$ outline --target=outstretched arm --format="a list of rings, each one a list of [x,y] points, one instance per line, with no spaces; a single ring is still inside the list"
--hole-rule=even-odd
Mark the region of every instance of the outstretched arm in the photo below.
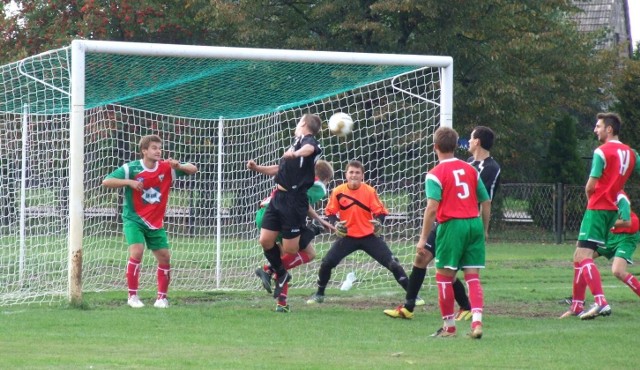
[[[253,160],[249,160],[247,163],[247,169],[269,176],[274,176],[277,174],[278,170],[278,165],[273,165],[267,166],[259,165]]]
[[[181,171],[187,174],[187,175],[191,175],[195,174],[198,170],[196,166],[190,163],[182,163],[182,164],[177,160],[170,158],[169,157],[168,161],[170,165],[173,169]]]

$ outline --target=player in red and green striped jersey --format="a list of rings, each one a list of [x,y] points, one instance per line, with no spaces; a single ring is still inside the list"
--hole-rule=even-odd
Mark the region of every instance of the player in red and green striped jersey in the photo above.
[[[426,176],[425,189],[427,197],[427,206],[424,213],[422,232],[417,247],[422,248],[425,244],[435,220],[438,221],[436,240],[435,262],[440,311],[444,322],[442,327],[432,336],[437,337],[450,337],[456,335],[453,285],[457,271],[462,270],[468,287],[472,315],[471,338],[478,339],[482,337],[482,318],[484,298],[479,272],[485,265],[485,239],[488,234],[491,201],[477,170],[469,163],[455,158],[454,154],[458,141],[458,133],[451,128],[441,127],[434,133],[434,146],[439,162]]]
[[[609,231],[614,225],[618,217],[617,197],[632,172],[640,173],[638,152],[619,141],[618,137],[621,125],[620,117],[614,113],[598,113],[594,133],[602,144],[594,152],[590,174],[585,189],[588,200],[587,209],[583,217],[574,254],[574,277],[572,285],[573,291],[571,309],[560,317],[577,316],[584,321],[600,316],[606,316],[611,314],[611,309],[604,295],[599,271],[593,260],[593,254],[600,247],[608,242]],[[586,311],[583,306],[584,292],[580,294],[580,286],[583,282],[588,286],[594,298],[595,303]]]
[[[167,293],[170,281],[170,256],[169,245],[166,232],[163,225],[169,194],[174,181],[177,177],[195,174],[198,170],[195,165],[188,163],[181,163],[177,160],[170,158],[166,160],[162,160],[162,139],[156,135],[149,135],[141,138],[139,145],[142,159],[127,163],[115,170],[104,179],[102,185],[108,188],[125,188],[122,218],[125,238],[129,246],[129,256],[126,274],[129,294],[128,305],[134,308],[140,308],[144,306],[137,294],[141,264],[145,246],[152,251],[158,263],[157,270],[158,292],[154,306],[158,308],[168,308]]]

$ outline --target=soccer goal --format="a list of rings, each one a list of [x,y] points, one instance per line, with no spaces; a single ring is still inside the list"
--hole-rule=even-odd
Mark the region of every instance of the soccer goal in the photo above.
[[[164,139],[164,155],[198,165],[199,174],[176,181],[165,222],[172,249],[172,290],[208,291],[222,289],[261,290],[253,270],[264,262],[254,221],[258,203],[270,193],[274,180],[246,170],[246,160],[253,159],[262,164],[276,164],[290,140],[297,122],[303,113],[318,113],[325,125],[319,137],[325,157],[337,170],[329,190],[342,181],[344,167],[351,158],[364,162],[367,181],[376,187],[390,212],[385,230],[385,239],[408,272],[411,267],[424,206],[424,175],[437,161],[432,148],[432,134],[439,125],[451,126],[453,74],[451,57],[235,48],[77,40],[67,47],[36,55],[1,67],[0,135],[0,305],[62,301],[81,302],[83,292],[126,291],[125,272],[127,249],[120,219],[122,192],[101,187],[102,178],[122,164],[139,158],[137,143],[141,135],[158,134]],[[335,269],[329,289],[337,288],[349,271],[357,274],[354,289],[399,289],[391,274],[364,254],[354,254]],[[320,260],[335,237],[323,233],[316,240],[317,260],[293,270],[292,288],[314,287]],[[349,113],[355,122],[354,131],[344,139],[331,135],[326,128],[327,118],[339,111]],[[155,291],[155,262],[151,253],[144,253],[139,294],[153,296]]]

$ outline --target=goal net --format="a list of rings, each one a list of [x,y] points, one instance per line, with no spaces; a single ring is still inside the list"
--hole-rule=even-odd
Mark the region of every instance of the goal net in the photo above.
[[[225,48],[87,41],[75,41],[71,46],[30,57],[1,67],[0,132],[0,305],[54,302],[81,296],[81,292],[126,291],[125,271],[128,253],[120,218],[123,192],[100,186],[104,177],[122,164],[139,158],[138,141],[142,135],[157,134],[163,138],[164,156],[195,163],[200,173],[175,181],[165,221],[172,252],[171,290],[206,291],[221,289],[261,290],[253,271],[264,262],[254,218],[259,203],[274,188],[274,180],[245,169],[249,158],[261,164],[275,164],[290,143],[295,125],[303,113],[317,113],[325,123],[319,136],[325,159],[334,164],[335,178],[328,191],[343,181],[346,162],[355,158],[364,163],[366,181],[375,186],[390,213],[385,226],[385,239],[408,273],[412,264],[424,206],[424,175],[436,162],[430,138],[439,125],[451,125],[452,81],[450,57],[437,57]],[[348,272],[355,272],[357,280],[353,289],[400,289],[389,272],[360,251],[344,260],[334,271],[329,289],[337,289]],[[320,261],[336,237],[323,233],[315,239],[316,260],[293,270],[292,288],[314,288]],[[325,122],[334,112],[350,113],[355,122],[354,131],[344,139],[329,134]],[[142,263],[140,295],[152,297],[156,290],[156,263],[152,254],[147,252]],[[326,200],[315,209],[322,215]]]

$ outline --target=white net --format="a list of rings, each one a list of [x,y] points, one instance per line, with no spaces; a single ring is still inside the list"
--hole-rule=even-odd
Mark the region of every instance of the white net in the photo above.
[[[367,182],[375,186],[391,214],[384,229],[386,240],[409,274],[424,207],[423,174],[436,163],[430,139],[440,120],[440,68],[411,69],[386,78],[343,90],[333,95],[321,94],[297,104],[244,118],[193,118],[150,111],[149,104],[139,104],[146,109],[117,103],[118,99],[102,99],[113,103],[88,107],[85,112],[84,181],[83,291],[126,290],[125,269],[128,254],[120,219],[122,192],[101,187],[101,180],[121,164],[140,158],[137,144],[141,135],[158,134],[164,139],[164,156],[195,163],[200,173],[176,181],[165,221],[172,250],[172,277],[170,290],[203,291],[219,289],[261,289],[253,270],[266,261],[258,244],[254,217],[259,201],[269,194],[274,185],[272,179],[246,170],[246,161],[252,159],[261,164],[276,164],[284,149],[289,146],[294,128],[302,113],[317,113],[325,123],[319,138],[324,150],[324,158],[332,163],[336,171],[330,190],[344,179],[342,171],[349,160],[358,159],[365,164]],[[69,111],[59,107],[68,107],[68,50],[45,54],[29,74],[39,78],[25,77],[23,62],[3,67],[4,111],[0,119],[1,186],[3,195],[0,200],[0,305],[57,301],[66,298],[68,290],[68,209]],[[334,271],[329,289],[337,288],[348,272],[356,272],[356,289],[380,288],[401,289],[388,271],[361,251],[344,260]],[[292,288],[314,288],[320,261],[335,237],[323,233],[315,241],[317,260],[293,270]],[[330,135],[326,127],[327,119],[338,110],[349,113],[355,121],[354,131],[344,139]],[[140,283],[141,295],[153,295],[156,289],[156,263],[151,253],[145,253]],[[253,90],[235,92],[238,99]],[[326,201],[315,209],[321,214]],[[161,99],[154,103],[159,107],[164,104]]]

